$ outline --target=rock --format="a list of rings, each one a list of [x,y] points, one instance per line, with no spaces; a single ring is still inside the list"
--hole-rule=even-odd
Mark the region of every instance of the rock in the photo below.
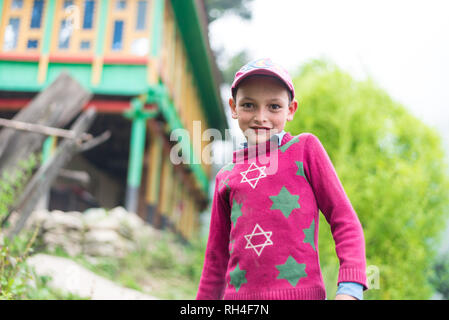
[[[52,277],[48,284],[52,287],[57,288],[65,292],[69,292],[77,295],[81,297],[86,297],[95,300],[153,300],[158,299],[154,297],[135,290],[123,287],[109,280],[99,276],[81,266],[75,262],[69,259],[42,254],[38,254],[27,258],[27,264],[35,269],[36,273],[42,276],[46,275]]]
[[[84,226],[81,217],[81,213],[77,212],[70,212],[66,213],[58,210],[55,210],[51,212],[49,217],[47,217],[43,224],[43,228],[46,230],[56,229],[57,228],[61,228],[65,230],[72,230],[70,229],[79,230],[83,230]]]
[[[118,233],[113,230],[101,229],[91,229],[91,230],[85,233],[84,239],[86,243],[98,242],[107,243],[112,243],[116,242],[120,240],[120,237]]]
[[[84,254],[88,256],[95,256],[110,257],[112,256],[117,257],[121,257],[125,256],[123,250],[118,250],[117,247],[110,243],[105,243],[91,242],[93,243],[88,243],[84,244],[83,251]]]
[[[101,229],[97,229],[89,231],[85,234],[84,251],[85,254],[93,256],[114,256],[123,257],[127,253],[133,251],[135,247],[133,243],[127,240],[122,238],[118,233],[113,230]]]
[[[108,211],[102,208],[94,208],[86,210],[84,213],[76,212],[64,212],[57,210],[49,212],[45,210],[37,210],[33,212],[30,221],[30,225],[35,226],[39,224],[42,226],[40,236],[46,246],[51,250],[61,246],[68,254],[72,255],[85,254],[91,256],[114,256],[121,257],[135,250],[147,250],[151,249],[160,237],[162,233],[146,223],[135,213],[128,212],[122,207],[117,207]]]
[[[92,218],[94,217],[86,217],[83,219],[85,227],[87,230],[98,229],[111,230],[118,231],[120,228],[120,222],[116,219],[113,217],[106,215],[105,216]]]

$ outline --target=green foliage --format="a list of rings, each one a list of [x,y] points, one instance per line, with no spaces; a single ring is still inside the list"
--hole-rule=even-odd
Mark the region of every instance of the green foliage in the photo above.
[[[31,178],[33,171],[39,163],[41,155],[40,153],[34,154],[33,152],[28,159],[19,161],[17,168],[14,172],[8,172],[2,171],[0,178],[0,222],[6,217],[8,216],[10,208],[14,203],[21,191],[23,191],[27,181]]]
[[[15,299],[23,296],[26,292],[28,288],[28,280],[32,278],[30,273],[26,265],[26,259],[33,250],[31,247],[36,237],[38,229],[37,228],[29,240],[26,235],[15,236],[11,241],[5,237],[2,242],[0,249],[0,299],[4,300]]]
[[[449,300],[449,253],[440,256],[435,262],[434,267],[433,265],[434,273],[430,278],[430,281],[436,291],[440,293],[444,299]]]
[[[449,187],[448,173],[440,138],[437,133],[412,115],[401,105],[393,100],[370,79],[358,82],[329,61],[315,60],[304,65],[294,80],[299,106],[293,121],[288,124],[286,129],[294,134],[309,131],[318,137],[327,151],[349,198],[363,225],[366,245],[367,265],[376,266],[380,273],[379,289],[373,289],[365,292],[365,299],[428,299],[432,293],[432,287],[428,280],[432,272],[431,266],[435,257],[439,237],[448,217],[449,201],[447,194]],[[329,298],[335,292],[339,265],[330,231],[326,221],[321,214],[320,243],[320,258]]]
[[[249,61],[250,61],[248,52],[244,50],[242,50],[229,59],[225,67],[221,69],[222,74],[223,78],[223,82],[228,84],[232,84],[235,74],[239,69]]]
[[[25,300],[89,300],[89,298],[79,296],[75,294],[68,292],[63,292],[62,290],[54,288],[49,285],[51,278],[50,276],[42,276],[38,275],[31,269],[32,279],[34,279],[34,284],[28,286],[24,294],[21,298]]]
[[[48,287],[47,283],[49,279],[48,277],[37,276],[31,268],[25,263],[28,256],[33,253],[39,228],[38,228],[31,234],[28,232],[23,232],[10,239],[1,234],[2,230],[0,226],[0,300],[35,299],[83,299],[73,294],[67,294],[55,289]],[[12,172],[2,172],[0,179],[0,222],[4,220],[8,217],[11,207],[25,187],[32,175],[33,171],[40,162],[41,153],[30,154],[28,159],[19,161],[16,169]],[[6,221],[3,227],[8,227],[8,221]]]
[[[142,245],[140,249],[130,253],[124,257],[102,257],[88,258],[82,255],[71,257],[60,248],[49,254],[54,254],[72,259],[99,275],[116,282],[126,287],[134,289],[162,299],[194,299],[196,294],[202,270],[207,239],[194,239],[188,244],[181,245],[172,234],[166,233],[156,243]]]

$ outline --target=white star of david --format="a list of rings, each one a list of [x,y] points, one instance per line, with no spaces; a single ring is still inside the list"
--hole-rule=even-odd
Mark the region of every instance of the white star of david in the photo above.
[[[272,245],[274,244],[270,238],[272,234],[272,231],[269,231],[265,232],[257,223],[252,233],[244,236],[247,241],[247,245],[246,245],[245,249],[250,249],[250,248],[254,249],[258,256],[260,256],[260,255],[265,247],[265,246]],[[255,245],[252,244],[251,240],[253,236],[257,236],[258,235],[264,235],[266,238],[265,242],[261,244]],[[255,233],[258,228],[261,232]]]
[[[261,178],[265,178],[267,176],[265,172],[266,166],[260,167],[259,167],[253,162],[250,166],[246,171],[239,173],[243,176],[242,177],[241,183],[246,182],[248,182],[253,189],[255,188],[258,182]],[[254,178],[248,179],[247,177],[247,173],[258,170],[260,172],[258,176]],[[255,183],[254,184],[250,181],[255,181]]]

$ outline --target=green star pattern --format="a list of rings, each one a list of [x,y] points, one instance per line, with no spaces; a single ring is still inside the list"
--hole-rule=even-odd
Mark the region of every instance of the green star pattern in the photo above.
[[[234,198],[231,212],[231,220],[234,224],[234,228],[238,218],[243,215],[241,208],[242,208],[243,203],[241,204],[237,203]]]
[[[222,168],[220,171],[224,172],[227,171],[232,171],[235,165],[235,163],[229,163],[223,167]]]
[[[299,137],[297,136],[295,137],[282,146],[280,148],[281,151],[284,152],[293,144],[297,142],[299,142]]]
[[[281,265],[276,265],[276,267],[279,271],[279,275],[278,275],[277,279],[285,279],[294,287],[296,286],[300,279],[305,277],[308,275],[305,271],[306,265],[304,264],[297,263],[295,259],[291,256],[289,256],[285,263]]]
[[[297,166],[298,166],[298,172],[297,170],[296,175],[303,176],[306,180],[308,182],[307,178],[304,172],[304,169],[303,162],[299,161],[295,161]]]
[[[237,264],[236,268],[232,271],[230,273],[230,277],[231,279],[230,284],[234,286],[237,292],[238,292],[241,286],[245,283],[247,283],[247,280],[245,276],[246,275],[246,271],[245,270],[241,270],[238,263]]]
[[[228,191],[230,190],[230,186],[228,185],[229,181],[229,178],[228,178],[224,180],[221,180],[219,186],[221,189],[223,186],[227,186],[226,187]]]
[[[289,192],[285,186],[283,186],[281,190],[277,196],[269,196],[273,203],[272,207],[269,209],[275,210],[280,209],[283,214],[286,218],[288,218],[292,211],[296,208],[300,208],[300,204],[298,202],[300,196],[298,195],[293,195]]]
[[[229,252],[229,254],[232,254],[234,249],[235,240],[231,240],[230,242],[231,248]]]
[[[315,222],[313,219],[312,222],[309,228],[303,229],[303,231],[305,235],[304,243],[309,243],[312,247],[315,252],[316,250],[314,241],[315,227]]]

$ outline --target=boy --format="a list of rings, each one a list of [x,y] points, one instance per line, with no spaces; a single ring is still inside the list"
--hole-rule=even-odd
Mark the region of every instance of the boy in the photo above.
[[[233,119],[237,119],[247,141],[243,149],[234,152],[232,161],[217,173],[212,209],[210,230],[203,271],[196,299],[326,299],[325,291],[318,256],[318,233],[319,209],[323,213],[331,227],[340,264],[336,299],[362,299],[362,293],[367,287],[364,237],[362,227],[327,154],[318,138],[310,133],[303,133],[295,137],[284,131],[285,123],[292,120],[297,108],[293,84],[287,72],[269,59],[259,59],[244,66],[237,72],[231,88],[232,96],[229,101]],[[267,168],[251,152],[274,141],[277,148],[270,148],[265,153],[277,159],[277,171],[268,173]]]

